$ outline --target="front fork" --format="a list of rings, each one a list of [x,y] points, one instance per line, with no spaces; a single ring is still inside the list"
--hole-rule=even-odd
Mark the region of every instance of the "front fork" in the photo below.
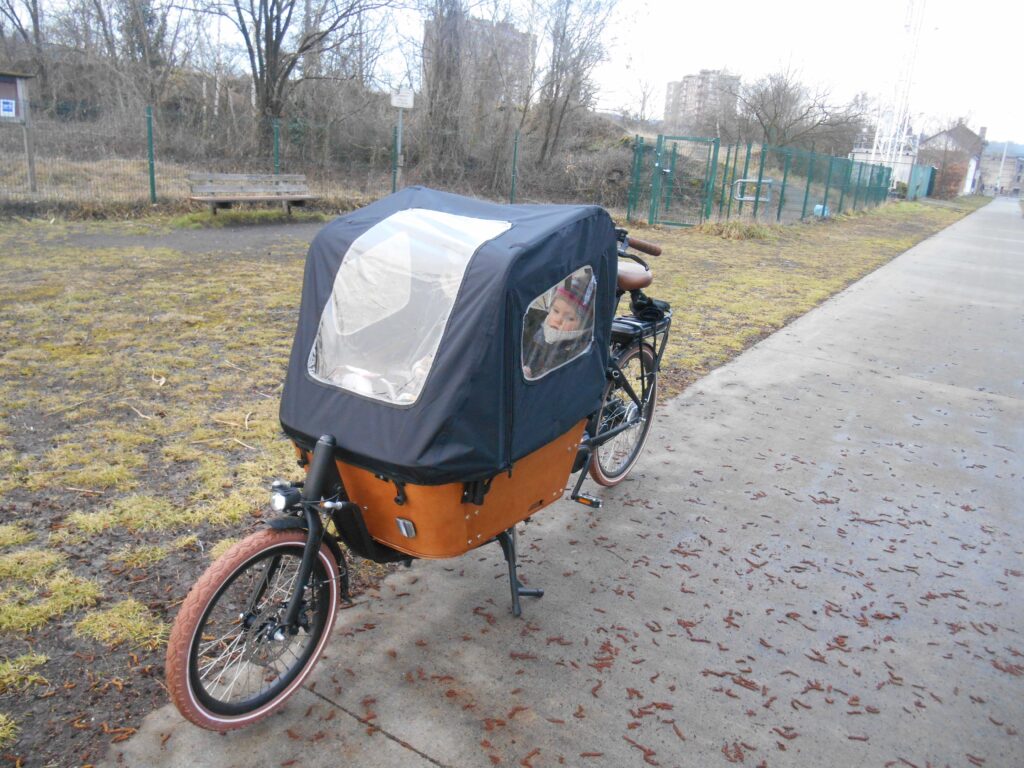
[[[298,619],[302,604],[304,594],[314,567],[324,535],[324,529],[320,519],[319,504],[335,478],[334,450],[336,443],[334,436],[324,435],[319,438],[313,451],[310,466],[302,493],[302,506],[307,526],[307,538],[294,591],[291,596],[282,623],[290,634],[297,634],[299,628]]]

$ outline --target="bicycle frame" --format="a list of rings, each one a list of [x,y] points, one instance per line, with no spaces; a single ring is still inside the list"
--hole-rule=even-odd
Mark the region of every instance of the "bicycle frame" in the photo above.
[[[651,274],[618,266],[609,236],[615,234],[618,256],[648,267],[630,248],[656,257],[661,248],[615,228],[607,212],[592,207],[548,206],[541,211],[476,201],[414,187],[325,228],[310,247],[296,334],[282,396],[280,420],[306,473],[301,482],[273,482],[268,527],[240,541],[207,570],[183,602],[168,645],[168,691],[184,716],[201,727],[225,732],[268,716],[299,687],[324,647],[340,600],[348,599],[349,570],[344,550],[379,564],[452,558],[491,543],[500,544],[507,566],[513,616],[521,615],[520,597],[542,597],[543,591],[518,579],[516,526],[564,497],[572,472],[580,473],[570,498],[595,508],[602,502],[579,492],[586,475],[605,488],[622,483],[642,451],[652,426],[659,371],[672,321],[669,305],[644,296]],[[577,305],[587,311],[585,336],[564,363],[534,378],[522,352],[538,333],[534,304],[576,287]],[[231,642],[276,666],[279,652],[298,648],[268,676],[247,677],[241,694],[199,674],[200,654],[212,657],[202,669],[234,670],[231,688],[250,661],[219,648],[220,629],[204,641],[204,627],[230,627]],[[401,275],[410,297],[393,289],[389,242],[400,236],[409,244],[409,267]],[[351,297],[372,292],[381,300],[361,314],[345,316]],[[433,266],[443,252],[451,269],[423,287],[420,272]],[[376,355],[380,340],[402,336],[406,351]],[[243,585],[249,605],[242,625],[237,620],[236,582]],[[438,289],[457,282],[462,288],[440,304]],[[628,292],[630,310],[615,318],[617,303]],[[358,344],[336,329],[350,328]]]

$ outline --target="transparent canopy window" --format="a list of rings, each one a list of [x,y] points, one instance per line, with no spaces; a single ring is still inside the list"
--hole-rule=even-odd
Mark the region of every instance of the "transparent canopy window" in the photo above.
[[[585,353],[592,343],[594,327],[594,300],[596,296],[596,280],[590,265],[577,270],[551,287],[531,302],[524,316],[522,344],[522,365],[524,376],[529,380],[536,380]]]
[[[323,311],[307,368],[315,379],[367,397],[402,406],[417,401],[432,364],[470,260],[480,245],[510,229],[510,222],[474,218],[421,209],[400,211],[373,226],[352,243],[335,278],[332,294]]]

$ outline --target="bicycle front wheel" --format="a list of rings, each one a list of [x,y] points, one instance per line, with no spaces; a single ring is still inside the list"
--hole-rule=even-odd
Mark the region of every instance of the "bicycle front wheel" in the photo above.
[[[591,477],[600,485],[608,487],[615,486],[624,480],[643,451],[653,419],[656,404],[657,376],[654,351],[649,345],[634,344],[618,354],[617,363],[622,375],[621,379],[607,381],[602,406],[598,415],[595,436],[598,437],[624,425],[629,425],[613,437],[595,447],[590,467]],[[639,405],[630,394],[629,388],[636,395]]]
[[[334,622],[338,601],[338,564],[328,546],[322,543],[300,607],[297,634],[280,626],[297,579],[306,539],[305,531],[267,529],[250,536],[233,546],[203,574],[182,605],[169,638],[166,666],[167,685],[174,703],[184,717],[204,729],[226,731],[253,723],[274,712],[300,686],[318,660]]]

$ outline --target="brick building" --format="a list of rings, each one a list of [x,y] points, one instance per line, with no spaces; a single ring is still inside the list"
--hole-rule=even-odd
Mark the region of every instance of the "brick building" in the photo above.
[[[920,142],[917,163],[936,167],[936,178],[934,186],[934,196],[942,198],[948,198],[980,192],[980,164],[985,141],[986,130],[983,126],[977,134],[961,122],[956,125],[926,138]]]

